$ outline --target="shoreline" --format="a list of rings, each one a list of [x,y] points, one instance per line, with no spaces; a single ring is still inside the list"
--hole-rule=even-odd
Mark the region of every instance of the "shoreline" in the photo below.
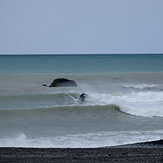
[[[0,162],[73,162],[77,163],[82,162],[94,163],[99,162],[149,162],[163,162],[163,140],[156,140],[158,141],[145,142],[141,143],[131,144],[124,145],[111,147],[93,148],[32,148],[10,147],[0,147]]]

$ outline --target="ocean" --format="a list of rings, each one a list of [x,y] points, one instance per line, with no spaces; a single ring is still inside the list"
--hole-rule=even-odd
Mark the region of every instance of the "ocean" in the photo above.
[[[58,148],[85,148],[106,147],[147,141],[163,139],[163,54],[135,54],[99,55],[91,54],[89,55],[0,55],[0,147],[43,147],[47,148],[51,147]],[[77,87],[45,87],[41,85],[45,84],[49,85],[55,78],[65,78],[73,80],[77,83]],[[86,98],[84,102],[79,102],[79,97],[82,92],[87,94]]]

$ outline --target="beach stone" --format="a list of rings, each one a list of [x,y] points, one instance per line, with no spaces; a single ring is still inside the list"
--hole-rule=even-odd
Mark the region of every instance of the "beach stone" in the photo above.
[[[73,86],[77,86],[77,83],[75,81],[64,78],[56,78],[58,79],[54,79],[54,81],[48,86],[51,87],[66,87]]]

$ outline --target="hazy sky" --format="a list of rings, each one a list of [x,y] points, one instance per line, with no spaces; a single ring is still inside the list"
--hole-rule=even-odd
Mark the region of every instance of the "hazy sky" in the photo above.
[[[163,0],[0,0],[0,54],[59,54],[108,53],[163,53]]]

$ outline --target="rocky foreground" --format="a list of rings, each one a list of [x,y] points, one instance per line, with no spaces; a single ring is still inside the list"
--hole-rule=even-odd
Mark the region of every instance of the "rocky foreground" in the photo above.
[[[60,162],[85,163],[95,163],[110,162],[131,163],[136,162],[149,163],[153,162],[158,163],[163,163],[163,140],[159,140],[157,141],[149,142],[133,144],[131,145],[127,145],[114,147],[96,148],[0,148],[0,162],[24,162],[22,163],[31,162],[56,162],[56,163]]]

